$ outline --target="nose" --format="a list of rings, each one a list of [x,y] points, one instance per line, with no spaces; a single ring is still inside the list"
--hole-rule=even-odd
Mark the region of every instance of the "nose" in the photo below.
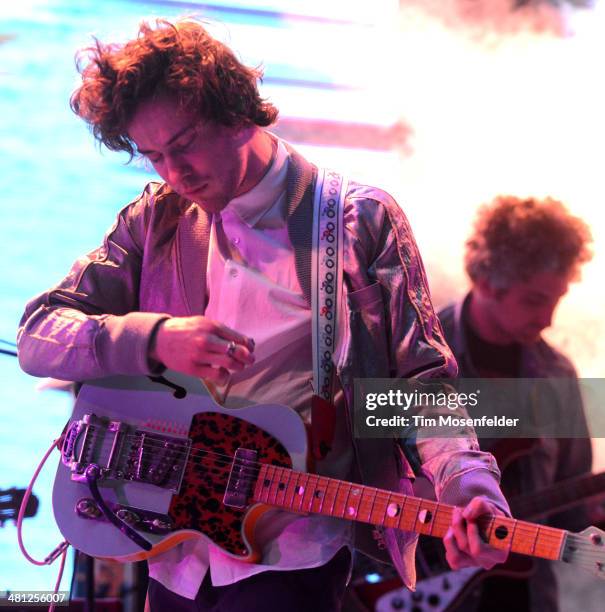
[[[540,312],[539,320],[539,324],[541,329],[545,329],[551,326],[554,313],[557,304],[553,304],[546,307]]]
[[[165,180],[171,187],[176,188],[180,187],[182,185],[183,179],[187,178],[191,171],[191,167],[178,156],[165,156],[165,167],[166,173]]]

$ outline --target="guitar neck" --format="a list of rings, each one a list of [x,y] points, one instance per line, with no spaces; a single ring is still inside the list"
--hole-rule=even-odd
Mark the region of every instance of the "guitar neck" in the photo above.
[[[517,496],[509,500],[510,505],[513,515],[528,518],[534,518],[562,511],[582,504],[593,498],[605,495],[605,472],[597,474],[587,474],[564,481],[560,481],[553,485],[534,493]]]
[[[453,506],[393,492],[271,465],[263,464],[260,468],[253,495],[253,501],[281,508],[293,512],[317,514],[403,530],[441,538],[445,536],[452,520]],[[562,530],[499,516],[484,516],[479,521],[479,528],[486,542],[496,548],[505,549],[510,548],[513,552],[553,560],[561,558],[567,532]]]

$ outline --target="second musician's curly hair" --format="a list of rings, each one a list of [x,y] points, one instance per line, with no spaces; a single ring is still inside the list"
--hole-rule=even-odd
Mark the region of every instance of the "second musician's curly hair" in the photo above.
[[[88,123],[96,139],[111,150],[128,152],[132,158],[135,153],[135,147],[127,132],[127,127],[139,103],[159,92],[173,93],[181,106],[198,111],[201,118],[226,126],[241,127],[249,125],[268,126],[276,120],[278,112],[273,105],[260,97],[257,82],[262,76],[261,70],[244,66],[229,48],[211,36],[198,20],[187,18],[174,23],[161,19],[156,20],[154,27],[145,21],[141,23],[137,38],[123,44],[105,44],[96,39],[94,45],[82,50],[77,57],[77,65],[83,81],[70,99],[71,109]]]
[[[593,256],[589,246],[592,240],[588,226],[582,219],[571,215],[562,203],[550,198],[540,200],[531,198],[523,199],[512,196],[499,196],[492,202],[480,208],[472,234],[466,242],[465,268],[472,281],[487,280],[494,289],[506,289],[515,283],[529,280],[535,274],[547,271],[577,276],[580,265],[590,260]]]

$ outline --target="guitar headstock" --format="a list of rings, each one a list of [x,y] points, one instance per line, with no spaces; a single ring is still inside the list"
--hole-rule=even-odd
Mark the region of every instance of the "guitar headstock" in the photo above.
[[[16,520],[18,515],[19,509],[26,491],[25,489],[18,489],[13,487],[9,489],[0,489],[0,527],[3,527],[5,522],[9,520]],[[37,497],[32,494],[28,501],[25,511],[25,517],[33,517],[37,512],[39,503]]]
[[[576,565],[596,576],[605,579],[605,532],[595,527],[591,526],[579,533],[568,533],[565,542],[561,561]]]

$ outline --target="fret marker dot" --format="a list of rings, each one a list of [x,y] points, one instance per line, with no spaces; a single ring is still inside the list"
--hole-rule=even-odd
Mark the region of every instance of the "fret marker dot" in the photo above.
[[[320,490],[316,490],[314,494],[316,498],[321,498],[323,492]]]
[[[265,487],[268,487],[270,485],[270,481],[269,479],[265,479],[263,483],[264,488]]]
[[[355,516],[356,512],[355,508],[351,506],[350,505],[347,509],[347,514],[350,516]]]
[[[280,482],[278,486],[279,491],[280,490],[283,490],[285,488],[285,484],[281,482]]]
[[[398,504],[394,503],[390,503],[387,508],[387,515],[390,517],[395,517],[399,515],[400,511],[400,507]]]
[[[496,538],[500,540],[504,540],[508,535],[508,529],[505,525],[501,525],[496,528],[495,533]]]
[[[304,494],[305,489],[304,486],[299,486],[296,491],[296,494],[300,496]]]
[[[422,509],[418,514],[418,517],[419,521],[423,524],[428,524],[432,519],[432,515],[431,511],[426,509]]]

